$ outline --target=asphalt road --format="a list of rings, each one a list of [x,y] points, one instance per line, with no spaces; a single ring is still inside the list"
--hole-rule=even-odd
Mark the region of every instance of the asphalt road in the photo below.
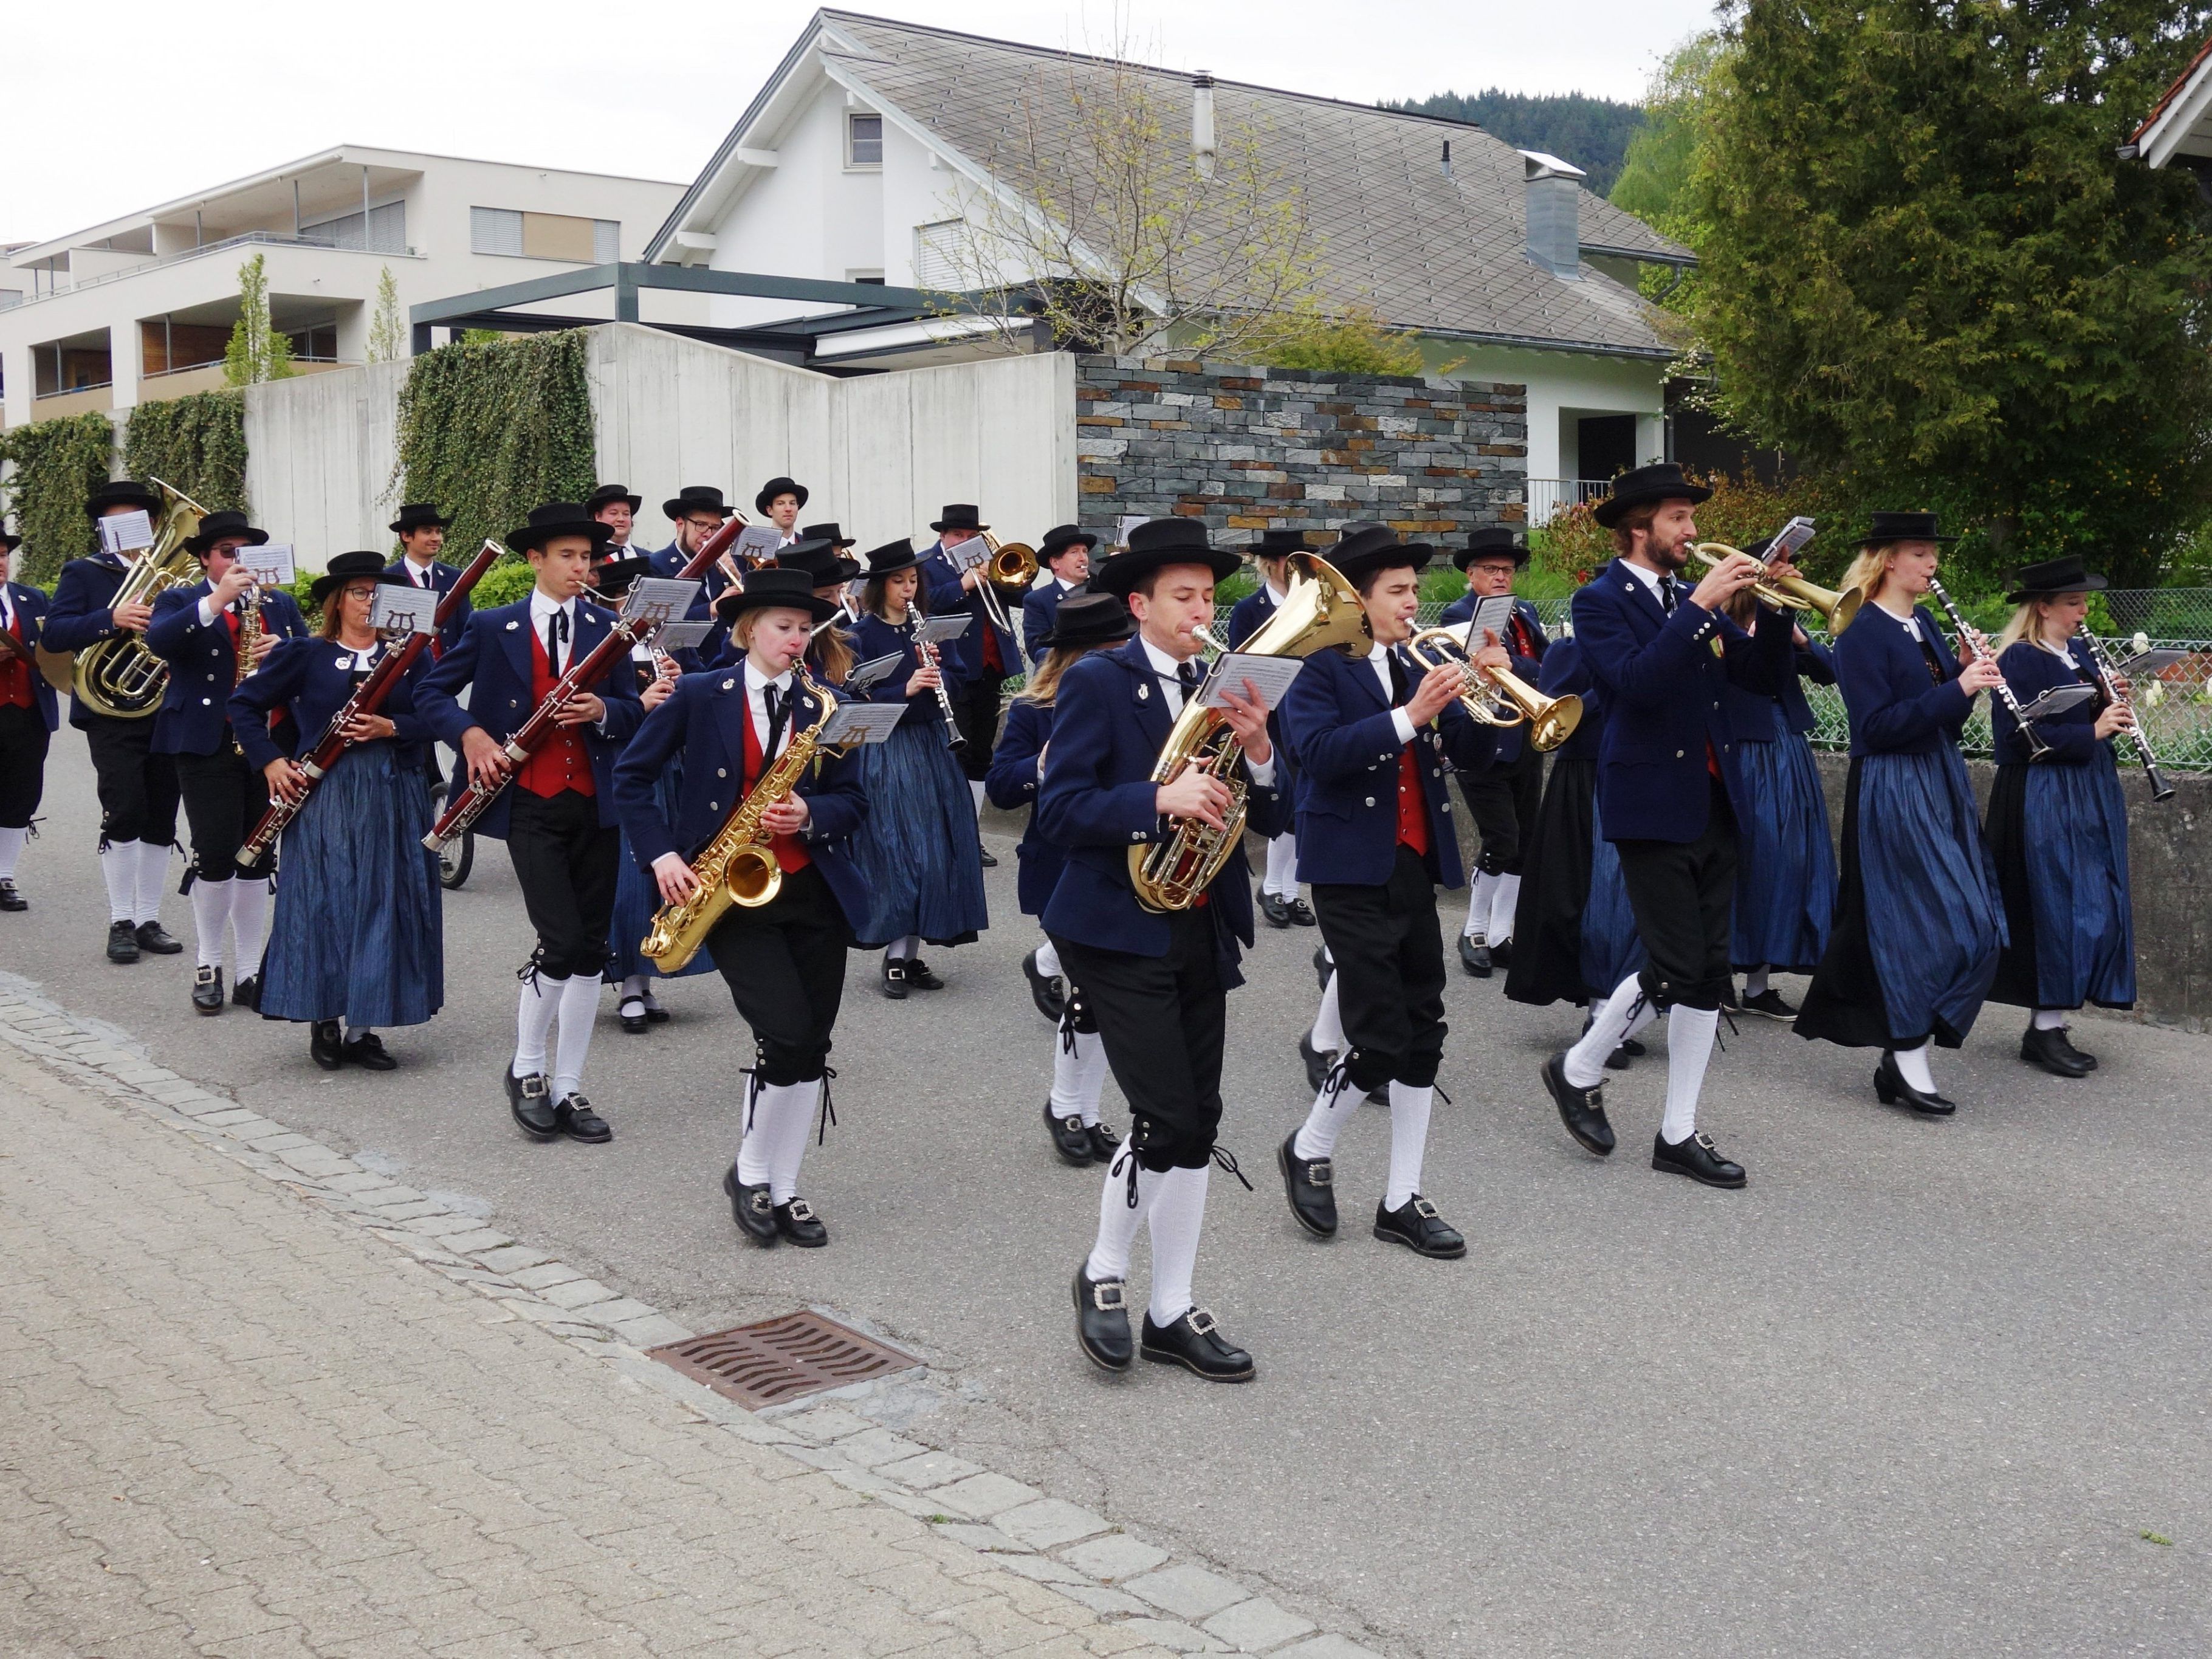
[[[35,908],[0,920],[0,959],[70,1008],[126,1027],[167,1065],[428,1189],[472,1195],[502,1227],[708,1330],[811,1304],[869,1322],[928,1357],[950,1386],[915,1434],[1304,1595],[1348,1608],[1408,1654],[2200,1653],[2212,1648],[2212,1267],[2206,1038],[2098,1018],[2077,1034],[2105,1062],[2091,1079],[2062,1083],[2020,1064],[2014,1011],[1993,1008],[1962,1054],[1938,1057],[1956,1120],[1926,1123],[1874,1103],[1870,1056],[1801,1042],[1782,1026],[1750,1020],[1711,1066],[1703,1122],[1752,1175],[1747,1192],[1715,1193],[1652,1172],[1635,1152],[1658,1120],[1664,1048],[1608,1089],[1624,1151],[1601,1164],[1568,1142],[1534,1079],[1542,1054],[1574,1031],[1572,1011],[1523,1009],[1454,970],[1450,1040],[1425,1184],[1472,1245],[1462,1262],[1420,1261],[1351,1227],[1327,1245],[1299,1234],[1282,1200],[1271,1149],[1307,1105],[1293,1043],[1314,1003],[1310,931],[1264,934],[1233,1004],[1225,1135],[1260,1190],[1216,1176],[1197,1291],[1260,1363],[1255,1386],[1217,1389],[1153,1368],[1107,1379],[1076,1353],[1066,1286],[1093,1229],[1099,1182],[1052,1158],[1037,1113],[1048,1084],[1051,1031],[1031,1008],[1018,964],[1035,931],[1015,910],[1010,840],[989,887],[996,927],[978,946],[931,954],[949,988],[893,1006],[874,995],[874,958],[855,955],[835,1056],[840,1125],[807,1161],[804,1188],[833,1231],[830,1249],[762,1251],[738,1242],[719,1190],[750,1044],[714,977],[667,987],[675,1023],[632,1038],[605,1003],[588,1090],[617,1133],[609,1147],[527,1144],[508,1123],[499,1087],[527,933],[503,849],[481,842],[475,877],[447,902],[447,1007],[428,1027],[385,1034],[402,1070],[325,1075],[310,1065],[303,1029],[190,1011],[188,957],[106,964],[90,775],[80,737],[58,739],[44,823],[18,878]],[[1370,1109],[1339,1147],[1340,1202],[1351,1217],[1380,1194],[1388,1126]],[[167,925],[187,935],[189,904],[170,898]]]

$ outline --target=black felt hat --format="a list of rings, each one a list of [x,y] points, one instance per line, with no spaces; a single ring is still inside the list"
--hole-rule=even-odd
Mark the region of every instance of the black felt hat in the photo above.
[[[815,597],[811,576],[802,569],[767,567],[747,573],[743,589],[732,589],[715,601],[715,613],[726,622],[733,622],[746,611],[770,608],[789,608],[805,611],[816,623],[826,621],[837,613],[837,605]]]
[[[0,555],[9,554],[21,545],[23,539],[21,536],[7,531],[3,526],[0,526]]]
[[[810,493],[805,487],[788,477],[777,477],[769,480],[762,486],[756,497],[756,510],[764,514],[769,511],[772,503],[778,495],[788,494],[795,497],[798,507],[803,510],[808,500]]]
[[[1201,565],[1209,568],[1217,582],[1233,574],[1241,567],[1241,556],[1213,547],[1203,522],[1194,518],[1169,517],[1147,520],[1131,529],[1127,550],[1109,558],[1092,572],[1088,586],[1126,599],[1141,580],[1154,571],[1177,565]]]
[[[2017,589],[2007,595],[2007,603],[2018,604],[2032,599],[2078,592],[2104,591],[2109,586],[2105,576],[2087,571],[2078,556],[2068,556],[2021,567],[2016,574]]]
[[[949,530],[963,530],[980,533],[991,526],[981,522],[977,507],[972,504],[951,503],[941,508],[942,517],[930,525],[932,530],[940,532]]]
[[[1711,497],[1711,490],[1688,480],[1677,463],[1662,462],[1631,470],[1613,479],[1610,495],[1594,507],[1593,515],[1601,526],[1610,528],[1630,509],[1643,505],[1670,500],[1686,500],[1696,505]]]
[[[672,520],[680,520],[696,513],[710,513],[725,520],[734,512],[725,501],[720,488],[713,486],[684,486],[677,495],[663,503],[664,515]]]
[[[1309,540],[1309,532],[1302,528],[1276,526],[1264,530],[1257,539],[1243,550],[1255,558],[1278,558],[1312,550]]]
[[[1946,544],[1957,540],[1957,536],[1939,533],[1937,514],[1931,511],[1874,511],[1870,515],[1869,529],[1859,540],[1862,546],[1876,546],[1900,541],[1910,541]]]
[[[626,503],[634,514],[641,508],[641,496],[628,491],[621,483],[603,483],[595,487],[583,504],[587,514],[595,514],[617,501]]]
[[[869,580],[917,566],[919,560],[909,538],[902,538],[869,550],[864,556],[866,565],[860,574]]]
[[[413,586],[404,577],[386,574],[386,556],[370,550],[343,552],[331,557],[325,572],[312,581],[310,591],[313,602],[321,605],[330,594],[353,580],[371,579],[381,585]]]
[[[627,550],[615,548],[611,544],[597,551],[602,561],[594,566],[598,592],[605,598],[618,598],[626,594],[629,587],[640,578],[653,574],[653,565],[650,557],[641,555],[631,556]]]
[[[830,522],[801,526],[799,534],[805,541],[826,540],[840,551],[855,545],[855,538],[843,538],[840,524]]]
[[[1071,547],[1080,545],[1087,550],[1094,550],[1098,544],[1098,536],[1081,530],[1078,525],[1070,524],[1057,526],[1048,532],[1036,550],[1041,562],[1048,562]]]
[[[87,502],[88,515],[95,520],[113,508],[143,509],[156,515],[163,509],[163,501],[158,492],[149,485],[135,480],[125,479],[105,483],[94,491]]]
[[[1470,532],[1464,548],[1452,554],[1453,563],[1464,573],[1478,557],[1503,554],[1511,557],[1516,568],[1525,566],[1531,556],[1523,537],[1507,526],[1487,526]]]
[[[206,554],[218,540],[235,538],[252,547],[264,544],[270,540],[268,532],[251,526],[245,513],[225,510],[206,514],[201,520],[196,534],[185,539],[184,546],[195,556]]]
[[[1057,608],[1054,625],[1041,642],[1047,648],[1085,647],[1116,643],[1131,637],[1137,626],[1122,598],[1111,592],[1093,592],[1087,590],[1068,595]]]
[[[387,526],[396,535],[404,535],[410,532],[427,527],[448,528],[453,520],[441,515],[436,505],[430,503],[409,503],[402,505],[398,517]]]
[[[859,562],[842,556],[836,542],[811,536],[800,542],[781,548],[774,560],[775,568],[798,569],[805,572],[816,587],[826,587],[842,584],[860,577],[862,568]]]
[[[543,547],[545,543],[558,537],[572,536],[585,537],[592,542],[594,554],[612,539],[612,528],[589,516],[580,504],[570,502],[550,502],[530,510],[527,525],[509,532],[506,539],[510,549],[523,554]]]
[[[1404,568],[1419,569],[1428,563],[1435,550],[1429,544],[1401,542],[1395,531],[1387,525],[1356,523],[1346,526],[1337,543],[1325,552],[1326,561],[1355,586],[1365,576],[1388,568]]]

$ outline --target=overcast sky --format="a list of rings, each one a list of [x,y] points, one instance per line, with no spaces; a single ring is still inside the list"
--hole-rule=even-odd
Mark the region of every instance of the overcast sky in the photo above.
[[[43,240],[346,143],[676,180],[691,179],[815,9],[799,0],[375,0],[371,5],[274,7],[263,1],[9,0],[0,58],[0,101],[15,142],[0,171],[0,243]],[[1099,49],[1123,28],[1141,60],[1358,101],[1500,88],[1636,98],[1663,52],[1710,22],[1711,0],[882,0],[847,9],[1048,46]]]

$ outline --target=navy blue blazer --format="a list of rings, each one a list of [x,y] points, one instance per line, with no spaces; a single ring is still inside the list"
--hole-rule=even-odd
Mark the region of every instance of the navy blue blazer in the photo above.
[[[1527,654],[1516,648],[1519,643],[1509,629],[1508,637],[1500,641],[1509,652],[1511,672],[1527,684],[1538,685],[1549,642],[1535,605],[1528,599],[1516,597],[1511,606],[1514,617],[1522,623],[1532,652]],[[1470,592],[1449,604],[1439,615],[1438,625],[1446,627],[1462,626],[1473,617],[1479,602]],[[1524,742],[1524,727],[1518,724],[1498,732],[1496,764],[1504,765],[1518,758]]]
[[[1582,714],[1574,732],[1552,752],[1555,761],[1576,760],[1595,763],[1600,758],[1603,726],[1603,698],[1583,661],[1579,644],[1571,635],[1550,644],[1536,686],[1547,696],[1576,696],[1581,699]]]
[[[1064,599],[1070,593],[1084,591],[1083,585],[1064,589],[1057,578],[1048,575],[1045,580],[1028,591],[1022,602],[1022,632],[1024,650],[1029,663],[1033,668],[1045,654],[1044,639],[1055,624],[1057,611]]]
[[[1278,711],[1301,757],[1296,788],[1299,880],[1310,883],[1382,885],[1390,878],[1398,845],[1398,782],[1402,753],[1392,709],[1371,662],[1327,648],[1308,656]],[[1475,721],[1455,700],[1427,728],[1417,729],[1413,742],[1416,773],[1427,809],[1431,878],[1451,888],[1463,885],[1464,877],[1443,778],[1443,758],[1464,774],[1489,768],[1498,746],[1497,729]],[[1408,685],[1418,683],[1420,672],[1407,664]]]
[[[298,739],[289,752],[295,757],[313,746],[362,678],[352,671],[350,652],[318,637],[301,637],[282,641],[255,671],[230,694],[228,714],[248,761],[258,770],[288,752],[269,729],[268,714],[283,709],[293,716]],[[375,741],[397,745],[402,767],[420,770],[432,732],[415,708],[412,692],[430,663],[427,652],[421,653],[376,712],[394,722],[395,737]]]
[[[1267,583],[1262,580],[1255,592],[1238,600],[1231,609],[1225,641],[1232,650],[1238,648],[1273,615],[1277,607]]]
[[[1607,839],[1692,842],[1705,830],[1711,805],[1706,748],[1716,757],[1731,809],[1741,823],[1750,805],[1722,694],[1729,682],[1778,696],[1788,672],[1792,615],[1760,606],[1754,635],[1688,600],[1686,586],[1671,618],[1643,580],[1616,558],[1571,598],[1571,611],[1583,659],[1607,704],[1598,776],[1599,808]]]
[[[79,653],[124,631],[113,624],[111,606],[125,574],[127,562],[104,552],[64,565],[43,627],[43,641],[52,651]],[[100,717],[74,696],[69,722],[82,730]]]
[[[450,649],[457,641],[473,606],[465,596],[446,624],[438,630],[436,643],[437,653]],[[452,589],[462,573],[458,568],[435,560],[430,566],[431,590],[441,598]],[[402,576],[415,586],[414,568],[404,556],[386,566],[385,574]]]
[[[48,597],[41,589],[9,580],[4,586],[18,621],[18,638],[27,652],[33,652],[45,636],[42,630],[50,609]],[[57,731],[59,724],[58,697],[33,660],[26,665],[34,699],[49,732]]]
[[[960,585],[963,572],[955,567],[939,542],[932,544],[921,556],[921,580],[927,590],[927,608],[930,615],[946,616],[965,613],[975,618],[965,633],[939,648],[948,672],[957,672],[963,685],[985,678],[984,638],[987,629],[997,638],[1004,675],[1019,673],[1022,659],[1011,633],[989,621],[980,591],[963,592]]]
[[[237,677],[237,661],[227,617],[218,613],[211,627],[200,625],[198,603],[211,593],[213,584],[204,580],[186,587],[174,587],[157,595],[146,635],[147,646],[170,665],[161,703],[154,720],[152,753],[210,756],[228,744],[231,736],[228,703]],[[280,638],[301,637],[307,632],[302,615],[289,592],[264,587],[262,611],[264,629]]]
[[[910,608],[907,623],[896,626],[872,614],[863,615],[852,629],[856,665],[895,653],[901,659],[897,666],[876,682],[866,696],[870,702],[905,703],[908,711],[900,724],[942,724],[942,710],[934,691],[925,689],[909,696],[905,688],[921,665],[912,633],[920,618]],[[947,696],[957,691],[962,681],[946,647],[939,646],[939,652]]]
[[[436,737],[457,753],[448,798],[457,799],[467,786],[467,768],[460,751],[465,733],[474,726],[502,744],[526,721],[537,706],[532,693],[533,647],[529,594],[510,605],[471,613],[457,644],[434,664],[414,688],[414,704]],[[615,659],[615,670],[586,689],[605,700],[606,711],[599,726],[579,727],[593,773],[599,825],[614,828],[613,779],[614,763],[643,717],[627,655]],[[611,614],[580,599],[574,606],[571,661],[595,647],[611,631]],[[506,838],[513,786],[499,793],[474,826],[476,832]],[[463,687],[470,687],[470,703],[465,710],[456,699]]]
[[[613,799],[637,865],[649,878],[654,860],[672,851],[692,856],[720,830],[743,799],[744,727],[750,716],[743,668],[732,667],[682,678],[668,698],[646,715],[614,768]],[[870,908],[862,877],[853,862],[848,842],[865,821],[869,807],[856,755],[825,757],[807,769],[794,792],[810,805],[811,821],[798,836],[831,890],[851,927],[863,926]],[[683,785],[675,823],[670,823],[659,807],[654,787],[678,752],[684,757]],[[822,714],[820,700],[793,682],[798,691],[794,730],[811,726]]]
[[[1830,647],[1808,634],[1807,646],[1795,649],[1778,697],[1730,683],[1723,694],[1724,708],[1738,742],[1771,742],[1775,735],[1772,710],[1778,702],[1788,730],[1801,736],[1809,733],[1816,724],[1802,685],[1807,678],[1819,684],[1836,684]]]
[[[1031,809],[1018,851],[1018,902],[1023,915],[1042,915],[1066,861],[1064,851],[1043,835],[1035,805],[1042,777],[1040,757],[1052,735],[1054,707],[1018,696],[1009,707],[985,781],[986,799],[1002,810]]]
[[[1066,863],[1042,916],[1047,933],[1100,949],[1156,957],[1165,956],[1171,939],[1169,920],[1140,906],[1129,878],[1126,856],[1130,848],[1168,839],[1171,825],[1155,812],[1156,787],[1150,775],[1175,719],[1139,638],[1115,648],[1091,652],[1069,668],[1058,688],[1053,743],[1035,809],[1043,835],[1066,850]],[[1249,945],[1254,939],[1249,870],[1241,843],[1232,849],[1206,893],[1206,911],[1214,921],[1218,959],[1225,988],[1240,983],[1238,941]],[[1248,829],[1269,840],[1290,826],[1291,805],[1279,769],[1272,787],[1252,784],[1248,793]]]
[[[2028,640],[2019,641],[1999,655],[1999,666],[2012,693],[2024,706],[2052,688],[2074,684],[2100,684],[2087,646],[2078,638],[2069,641],[2067,662]],[[2057,715],[2039,717],[2034,721],[2035,733],[2051,749],[2038,763],[2087,764],[2106,739],[2096,738],[2093,727],[2106,702],[2101,694]],[[2001,764],[2028,764],[2032,759],[2018,723],[2001,699],[1993,699],[1991,710],[1995,757]]]
[[[1960,666],[1926,607],[1915,607],[1914,617],[1922,637],[1930,643],[1936,678],[1931,677],[1930,659],[1898,618],[1871,604],[1833,644],[1832,659],[1850,718],[1851,757],[1881,753],[1935,753],[1945,743],[1955,744],[1972,708],[1973,697],[1958,686]]]

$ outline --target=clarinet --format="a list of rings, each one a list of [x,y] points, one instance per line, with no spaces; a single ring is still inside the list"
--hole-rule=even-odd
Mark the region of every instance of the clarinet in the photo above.
[[[2126,729],[2148,780],[2154,801],[2166,801],[2177,792],[2162,773],[2131,700],[2118,694],[2118,678],[2100,641],[2088,630],[2085,619],[2079,634],[2087,646],[2100,691],[2109,704],[2123,708],[2127,715]]]
[[[1962,644],[1977,661],[1995,663],[1985,638],[1966,621],[1940,582],[1931,574],[1929,579],[1930,592],[1938,599]],[[1994,689],[1994,696],[2014,718],[2024,742],[2027,744],[2031,763],[2051,752],[2051,746],[2039,737],[2026,716],[2023,707],[2001,675]]]
[[[914,639],[918,659],[926,662],[927,665],[938,670],[940,677],[939,684],[933,687],[945,730],[948,750],[957,750],[964,747],[965,740],[960,731],[947,693],[942,683],[941,659],[933,642],[921,641],[918,636]],[[918,623],[909,616],[909,627],[918,631]]]

